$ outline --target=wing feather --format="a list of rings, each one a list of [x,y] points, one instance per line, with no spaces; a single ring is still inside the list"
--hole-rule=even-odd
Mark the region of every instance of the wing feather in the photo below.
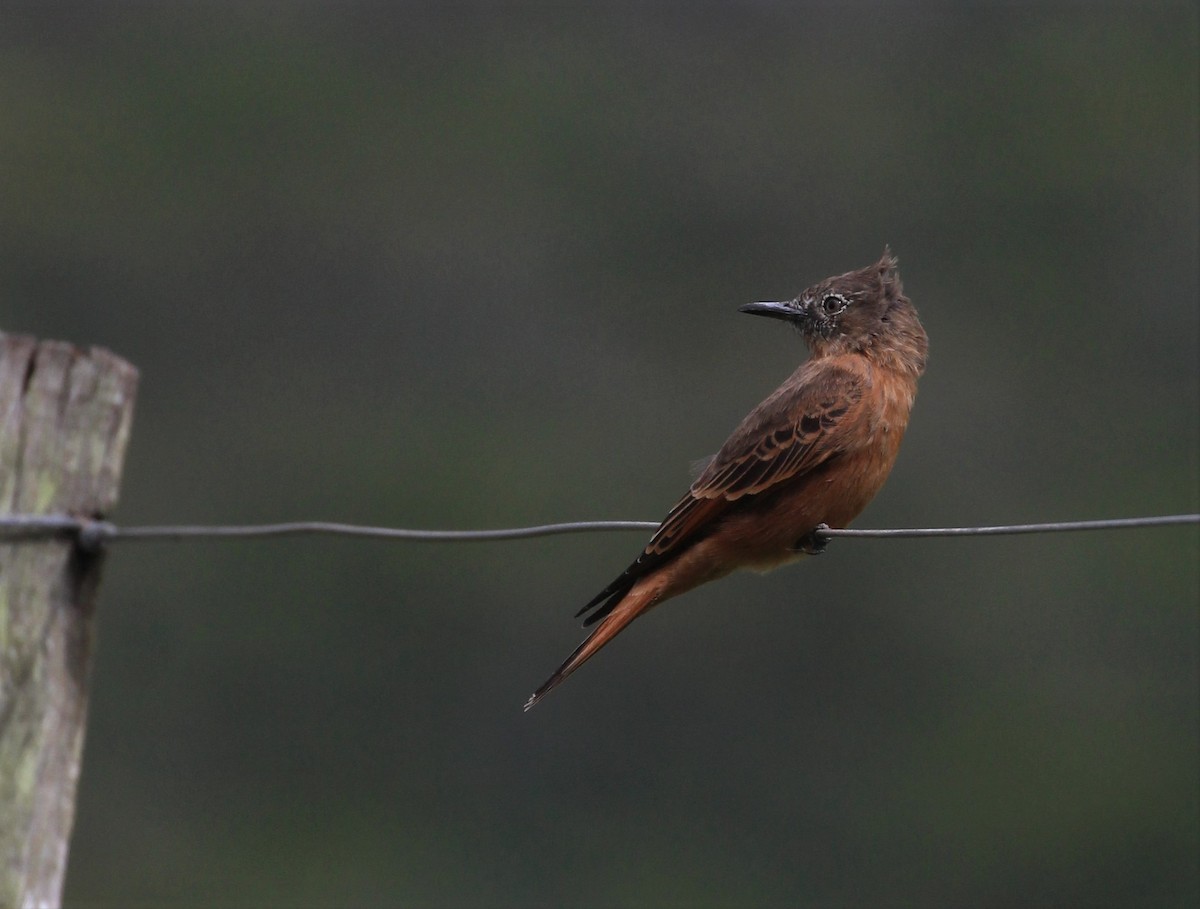
[[[747,495],[757,495],[812,471],[845,450],[850,434],[846,428],[856,422],[865,390],[863,374],[840,366],[824,366],[819,362],[806,364],[794,381],[788,381],[746,417],[684,497],[673,508],[647,546],[646,551],[665,554],[689,538],[694,530],[732,503]]]
[[[606,616],[639,578],[698,539],[719,515],[741,498],[758,495],[800,478],[846,451],[854,434],[848,430],[859,421],[866,383],[862,373],[837,365],[811,360],[743,420],[685,495],[672,508],[636,561],[577,614],[599,607],[585,622],[587,626]]]

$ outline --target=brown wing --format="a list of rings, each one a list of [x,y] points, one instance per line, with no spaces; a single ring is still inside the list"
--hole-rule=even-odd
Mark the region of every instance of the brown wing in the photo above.
[[[734,502],[748,495],[757,495],[812,470],[845,450],[846,427],[853,423],[864,392],[862,375],[838,366],[824,367],[818,362],[808,364],[801,374],[783,385],[745,418],[688,492],[670,512],[648,544],[644,554],[668,554],[692,537],[694,532]]]
[[[637,579],[687,547],[724,511],[742,497],[758,495],[807,473],[846,450],[848,427],[856,423],[864,393],[863,377],[858,372],[812,360],[757,407],[742,421],[688,492],[667,515],[638,559],[576,615],[580,615],[604,602],[584,623],[591,624],[606,616]]]

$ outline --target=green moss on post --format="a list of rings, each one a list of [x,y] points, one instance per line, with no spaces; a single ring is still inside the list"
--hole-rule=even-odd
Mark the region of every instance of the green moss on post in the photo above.
[[[74,811],[86,717],[88,682],[94,633],[94,605],[103,553],[83,553],[68,538],[0,539],[0,907],[59,905]],[[106,514],[115,504],[137,386],[137,370],[105,349],[82,350],[64,343],[0,334],[0,513],[26,514],[61,513],[82,516]]]

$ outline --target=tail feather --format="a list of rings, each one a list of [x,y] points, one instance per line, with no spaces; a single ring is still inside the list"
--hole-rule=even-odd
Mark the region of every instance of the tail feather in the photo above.
[[[598,622],[607,616],[627,594],[640,579],[645,576],[661,562],[663,558],[643,553],[616,578],[574,614],[577,618],[594,609],[595,611],[584,620],[583,625],[587,627]]]
[[[585,627],[595,624],[609,615],[637,583],[663,564],[670,557],[662,553],[644,552],[616,578],[579,610],[574,614],[578,618],[591,611],[583,623]]]
[[[575,614],[576,619],[594,609],[591,615],[587,616],[582,623],[585,628],[593,625],[606,618],[625,597],[639,579],[628,570],[615,580],[584,607]]]
[[[583,623],[585,628],[605,617],[620,599],[624,597],[636,582],[637,576],[632,572],[637,563],[633,564],[574,614],[577,619],[603,603],[605,604],[592,615],[587,617]]]
[[[524,710],[529,710],[614,637],[638,616],[647,610],[658,601],[658,591],[657,586],[631,590],[619,603],[605,605],[609,612],[583,642],[533,695],[525,705]]]

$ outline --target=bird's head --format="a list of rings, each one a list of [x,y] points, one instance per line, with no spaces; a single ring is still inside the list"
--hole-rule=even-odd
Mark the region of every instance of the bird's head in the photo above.
[[[902,354],[908,361],[907,368],[919,373],[924,369],[927,347],[927,339],[914,307],[904,295],[896,258],[886,247],[880,261],[864,268],[828,278],[810,287],[793,299],[779,302],[755,302],[740,307],[740,311],[783,320],[793,324],[801,331],[814,355],[819,357],[849,353],[861,353],[869,356],[887,351]]]

